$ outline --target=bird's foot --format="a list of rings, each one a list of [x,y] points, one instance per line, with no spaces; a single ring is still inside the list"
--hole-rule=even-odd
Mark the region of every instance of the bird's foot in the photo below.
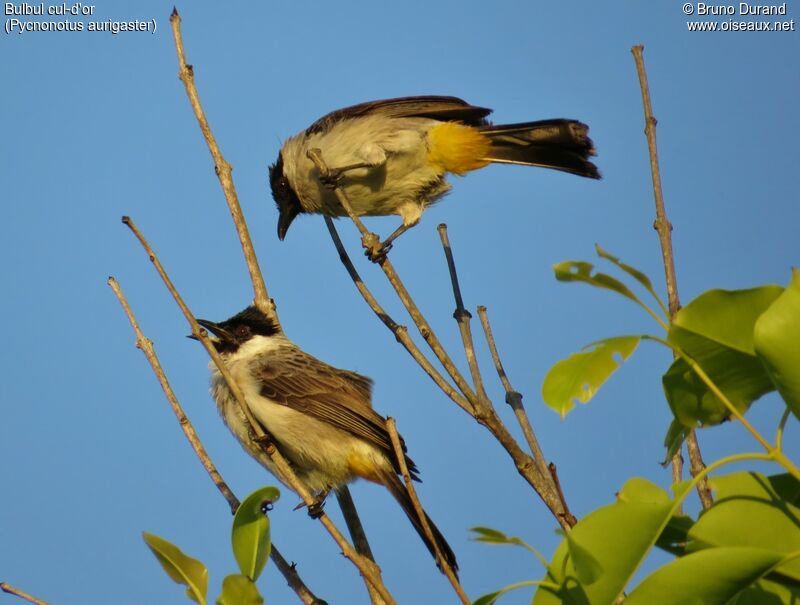
[[[333,169],[319,176],[320,183],[327,188],[333,190],[339,187],[341,183],[344,174],[344,170],[340,169]]]
[[[381,242],[378,236],[374,233],[368,233],[362,237],[362,245],[365,250],[365,255],[371,262],[380,264],[385,261],[388,253],[392,247],[391,241]]]
[[[314,500],[311,504],[308,505],[302,501],[292,510],[298,510],[307,507],[308,514],[311,518],[316,519],[322,515],[327,496],[329,495],[330,488],[315,495]]]

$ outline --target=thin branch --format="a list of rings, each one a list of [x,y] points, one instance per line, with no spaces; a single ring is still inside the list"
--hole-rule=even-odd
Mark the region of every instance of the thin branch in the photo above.
[[[108,277],[108,283],[119,301],[134,331],[136,338],[135,346],[142,351],[156,376],[173,411],[186,437],[211,479],[228,503],[233,515],[241,503],[219,473],[201,442],[191,422],[188,418],[170,385],[165,373],[155,352],[152,341],[144,335],[132,310],[115,277]],[[291,587],[303,603],[310,605],[321,602],[306,586],[294,568],[286,563],[273,541],[271,552],[271,558]]]
[[[662,253],[667,289],[670,318],[680,309],[671,237],[672,226],[667,217],[663,198],[656,142],[656,130],[657,120],[653,114],[647,77],[643,56],[643,45],[637,45],[631,49],[634,57],[639,78],[645,117],[645,134],[647,138],[653,187],[656,215],[654,227],[658,234]]]
[[[194,80],[193,67],[187,63],[184,48],[180,26],[181,22],[177,9],[173,9],[170,20],[179,66],[179,77],[184,86],[192,108],[215,165],[215,169],[237,231],[254,290],[254,304],[276,324],[280,326],[274,302],[270,299],[246,223],[241,208],[233,179],[231,166],[223,156],[215,139],[201,104]]]
[[[474,405],[476,399],[476,395],[445,350],[431,327],[409,294],[387,257],[380,265],[393,288],[417,327],[421,335],[464,396],[469,401]]]
[[[155,352],[152,341],[143,334],[125,296],[115,278],[111,276],[107,281],[121,305],[131,325],[136,337],[135,347],[142,351],[150,365],[176,417],[183,432],[201,463],[217,488],[229,504],[232,515],[238,509],[240,502],[226,483],[213,463],[201,442],[191,422],[186,415],[171,386]]]
[[[459,402],[452,394],[452,388],[444,382],[440,383],[432,372],[427,372],[447,395],[488,430],[509,454],[521,476],[530,484],[563,528],[569,529],[571,516],[561,500],[549,474],[543,471],[535,460],[523,451],[492,407],[476,415],[476,395],[458,371],[406,290],[388,259],[384,258],[379,264],[417,326],[421,334],[462,392],[464,403]],[[386,315],[361,281],[341,243],[332,221],[328,220],[328,228],[341,259],[367,303],[390,330],[397,334],[392,328],[393,323],[386,321]],[[349,201],[338,186],[334,191],[345,209],[350,208]],[[318,154],[311,154],[312,159],[316,158],[320,171],[326,170],[323,160]],[[419,360],[410,347],[406,345],[407,349],[423,368],[427,368]]]
[[[328,605],[326,601],[315,596],[302,581],[293,564],[289,564],[276,547],[273,540],[271,547],[270,557],[291,588],[305,605]]]
[[[275,465],[280,479],[289,485],[302,499],[306,505],[314,505],[315,501],[304,485],[297,477],[289,464],[260,425],[253,417],[242,391],[209,339],[206,331],[198,323],[169,278],[155,253],[142,234],[129,217],[123,217],[123,223],[128,226],[140,242],[175,301],[183,312],[191,327],[192,333],[202,344],[215,364],[235,399],[246,421],[250,439],[260,445]],[[357,566],[365,580],[369,582],[387,604],[395,603],[380,578],[380,572],[378,566],[357,553],[326,514],[322,512],[318,519],[337,543],[343,554]]]
[[[531,453],[543,472],[547,469],[547,463],[534,432],[528,416],[523,404],[523,395],[513,388],[502,364],[496,345],[489,321],[486,306],[478,306],[477,310],[497,373],[506,393],[505,401],[512,409],[531,451]]]
[[[36,605],[48,605],[48,603],[30,595],[6,582],[0,582],[0,590],[1,590],[9,594],[11,594],[35,604]]]
[[[345,249],[331,218],[325,216],[325,222],[337,251],[340,259],[357,288],[368,305],[389,330],[393,332],[397,341],[401,343],[413,358],[431,378],[437,386],[461,408],[470,413],[471,406],[467,400],[452,387],[432,365],[410,337],[406,326],[396,323],[380,305],[362,280]]]
[[[690,469],[692,476],[697,476],[706,466],[703,460],[696,432],[693,428],[687,435],[686,440],[687,451],[690,462]],[[713,497],[712,492],[707,480],[705,479],[698,482],[697,487],[698,496],[704,509],[710,508],[713,504]]]
[[[374,562],[375,560],[365,532],[361,523],[351,524],[352,519],[358,519],[353,499],[349,489],[346,485],[335,490],[337,501],[342,511],[350,534],[353,540],[354,546],[359,553]],[[349,514],[344,511],[351,511]]]
[[[395,455],[397,461],[415,511],[427,538],[434,549],[437,563],[448,579],[464,605],[470,605],[471,601],[464,592],[454,571],[442,554],[435,539],[427,517],[416,493],[413,482],[407,467],[405,456],[399,435],[396,428],[395,420],[390,417],[385,420],[385,425],[389,434]]]
[[[367,538],[366,533],[356,510],[354,501],[347,485],[345,485],[335,490],[337,502],[341,510],[356,551],[363,556],[373,562],[375,561],[372,551]],[[365,585],[368,591],[372,605],[382,605],[384,602],[368,581]]]
[[[671,236],[672,226],[667,217],[662,190],[656,140],[656,130],[657,120],[653,114],[649,88],[643,55],[644,45],[636,45],[631,49],[635,62],[641,90],[645,121],[645,133],[648,145],[654,196],[656,218],[653,226],[658,234],[665,274],[670,320],[674,318],[680,307]],[[702,459],[699,445],[695,431],[691,430],[686,439],[692,476],[699,476],[705,467]],[[708,508],[714,503],[706,479],[697,482],[698,495],[704,508]],[[673,474],[680,474],[682,459],[679,452],[673,459]]]
[[[564,517],[565,522],[570,528],[575,526],[577,524],[577,520],[568,509],[565,497],[563,493],[557,471],[557,466],[553,463],[549,463],[548,469],[558,493],[559,498],[563,505],[565,510]]]
[[[458,325],[466,358],[477,396],[475,403],[477,408],[484,409],[491,406],[484,387],[482,378],[475,354],[474,343],[470,325],[471,315],[464,306],[453,255],[446,224],[442,223],[437,228],[444,251],[450,276],[456,307],[453,315]]]

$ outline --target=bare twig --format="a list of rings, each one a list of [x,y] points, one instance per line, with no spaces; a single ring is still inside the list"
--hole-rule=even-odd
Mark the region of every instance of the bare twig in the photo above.
[[[143,334],[125,296],[115,278],[111,276],[107,281],[121,305],[134,331],[136,338],[135,346],[142,351],[150,365],[186,437],[212,481],[228,503],[232,513],[236,512],[240,503],[220,474],[208,455],[197,434],[191,422],[188,418],[170,385],[153,347],[152,341]]]
[[[452,390],[442,386],[442,390],[480,423],[490,431],[511,457],[518,471],[545,503],[563,528],[568,529],[570,516],[561,499],[549,474],[543,471],[537,462],[522,450],[491,405],[482,406],[476,394],[456,367],[406,289],[388,258],[384,257],[378,263],[424,339],[461,392],[468,405],[463,405],[451,395]],[[328,221],[328,227],[343,263],[348,269],[362,295],[385,324],[392,330],[392,325],[385,320],[385,314],[366,288],[359,285],[361,281],[343,249],[331,221]],[[345,193],[337,186],[333,190],[342,207],[356,223],[362,233],[367,230],[353,212]],[[329,171],[318,149],[308,154],[322,174],[328,175]],[[368,240],[366,236],[361,239],[364,247],[370,250]]]
[[[271,548],[270,557],[291,588],[305,605],[328,605],[326,601],[315,596],[302,581],[294,565],[288,563],[281,553],[277,550],[273,540]]]
[[[453,255],[446,224],[442,223],[437,228],[444,251],[450,276],[456,307],[453,315],[458,325],[466,358],[477,396],[475,404],[481,408],[485,408],[491,406],[484,388],[480,371],[475,354],[474,343],[470,324],[471,314],[465,309],[461,293]]]
[[[363,526],[359,523],[351,525],[351,518],[358,518],[355,512],[355,504],[349,489],[346,485],[335,490],[337,501],[342,511],[350,534],[353,540],[353,545],[359,553],[374,562],[375,560],[365,532]],[[346,509],[352,511],[352,514],[345,513]]]
[[[254,290],[254,304],[278,326],[280,326],[274,302],[269,297],[243,214],[238,199],[233,179],[231,166],[223,156],[215,139],[201,104],[194,80],[193,66],[187,64],[180,27],[181,19],[176,9],[173,9],[170,20],[179,66],[179,77],[184,86],[191,105],[215,165],[215,169],[237,231]]]
[[[514,390],[506,373],[499,355],[489,321],[486,306],[478,306],[477,310],[497,373],[506,393],[505,401],[512,409],[528,444],[532,455],[539,465],[543,474],[547,469],[547,463],[534,432],[528,416],[523,404],[523,396],[518,391]]]
[[[349,489],[346,485],[335,490],[337,502],[341,510],[356,551],[363,556],[373,562],[375,560],[364,529],[356,510],[354,501]],[[384,603],[380,596],[370,584],[366,582],[366,585],[371,601],[374,605],[380,605]]]
[[[448,579],[464,605],[470,605],[471,601],[464,592],[454,571],[442,554],[435,539],[426,515],[416,493],[411,476],[408,470],[403,449],[394,418],[388,417],[385,423],[393,447],[394,453],[414,508],[427,538],[434,549],[437,563]]]
[[[662,255],[667,289],[670,318],[673,319],[680,308],[671,236],[672,226],[667,217],[665,207],[661,182],[656,140],[656,130],[657,120],[653,114],[649,88],[643,55],[644,45],[636,45],[631,49],[635,62],[640,83],[645,120],[645,133],[648,144],[656,215],[654,227],[658,234]],[[692,475],[697,476],[705,469],[695,431],[691,430],[686,439]],[[704,508],[708,508],[714,503],[707,481],[704,477],[697,485],[698,494]],[[673,475],[680,477],[680,469],[682,465],[682,459],[679,451],[673,459]]]
[[[172,408],[187,439],[212,480],[228,503],[233,515],[241,503],[224,480],[211,460],[170,385],[156,354],[151,340],[144,335],[132,310],[118,283],[114,277],[109,277],[108,282],[120,303],[136,335],[136,347],[142,350],[158,380]],[[271,558],[302,602],[311,605],[321,602],[307,587],[292,566],[288,565],[273,541],[271,549]]]
[[[469,413],[471,408],[469,402],[450,385],[432,365],[410,337],[406,326],[396,323],[380,305],[360,277],[344,247],[331,218],[325,216],[325,221],[334,244],[337,250],[340,259],[354,283],[364,299],[373,311],[389,330],[393,332],[397,341],[401,343],[413,358],[431,378],[438,387],[460,407]]]
[[[566,499],[563,493],[557,471],[557,466],[553,463],[549,463],[548,468],[560,500],[563,504],[564,508],[564,520],[569,527],[573,527],[577,524],[577,520],[569,510],[566,503]]]
[[[44,601],[30,595],[6,582],[0,582],[0,590],[1,590],[9,594],[11,594],[35,604],[36,605],[48,605],[48,603]]]
[[[192,333],[202,344],[225,380],[241,411],[248,425],[248,432],[252,441],[259,444],[275,465],[280,479],[289,485],[302,499],[306,505],[314,505],[315,501],[304,485],[297,477],[289,464],[260,425],[253,417],[242,391],[209,339],[205,330],[198,324],[193,315],[175,288],[152,248],[130,218],[123,216],[123,223],[128,226],[140,242],[176,302],[183,312],[191,327]],[[372,562],[357,553],[326,514],[322,511],[318,519],[337,543],[343,554],[357,566],[365,580],[369,582],[387,604],[395,603],[381,580],[379,568]]]

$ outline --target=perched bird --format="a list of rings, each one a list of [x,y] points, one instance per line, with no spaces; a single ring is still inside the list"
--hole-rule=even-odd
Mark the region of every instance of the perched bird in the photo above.
[[[328,114],[284,143],[275,164],[270,166],[270,186],[279,211],[278,237],[283,240],[293,220],[301,213],[314,213],[332,216],[346,216],[332,189],[334,184],[340,186],[346,195],[355,214],[368,216],[399,215],[404,223],[382,243],[387,248],[396,237],[419,222],[424,210],[442,198],[451,188],[445,177],[447,173],[461,175],[492,163],[507,163],[546,167],[596,179],[601,178],[597,168],[588,158],[596,153],[586,125],[576,120],[556,119],[494,126],[485,119],[491,109],[471,105],[459,98],[440,96],[416,96],[374,101],[341,109]],[[317,148],[332,174],[321,179],[319,170],[307,154]]]
[[[435,548],[426,536],[405,485],[398,477],[399,469],[383,417],[373,410],[371,403],[371,380],[356,373],[333,367],[306,353],[284,336],[273,322],[256,307],[251,306],[220,324],[203,319],[197,322],[211,333],[212,342],[244,395],[253,417],[271,437],[275,446],[291,465],[297,476],[321,503],[329,492],[360,477],[385,486],[399,503],[432,554]],[[247,452],[284,483],[288,485],[262,447],[250,439],[245,418],[219,370],[212,364],[211,391],[224,421]],[[456,558],[450,546],[431,520],[426,517],[439,550],[452,568],[457,571]],[[405,457],[409,472],[418,480],[417,469],[412,459]]]

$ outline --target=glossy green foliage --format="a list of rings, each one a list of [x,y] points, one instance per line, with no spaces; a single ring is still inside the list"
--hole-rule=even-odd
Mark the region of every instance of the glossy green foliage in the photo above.
[[[641,339],[639,336],[624,336],[606,339],[588,345],[584,350],[556,363],[548,372],[542,385],[542,396],[545,403],[563,417],[575,406],[575,402],[586,403],[593,397],[602,385],[636,349]]]
[[[757,320],[782,293],[783,288],[771,285],[745,290],[711,290],[700,295],[679,311],[671,325],[668,338],[671,344],[693,359],[738,410],[743,414],[756,399],[775,388],[754,347],[754,328]],[[662,379],[667,400],[676,419],[687,428],[698,424],[715,425],[729,418],[730,412],[701,379],[684,358],[678,358],[671,366]]]
[[[231,536],[232,548],[241,574],[231,574],[224,579],[221,593],[216,602],[220,605],[262,605],[264,601],[254,583],[263,570],[269,557],[271,546],[269,523],[266,513],[270,504],[279,498],[280,492],[276,487],[263,487],[250,494],[240,505],[234,517]],[[143,538],[168,575],[176,582],[187,586],[187,596],[201,605],[205,605],[208,581],[208,571],[201,562],[186,555],[176,546],[160,537],[144,532]]]
[[[188,556],[172,543],[156,535],[143,531],[143,538],[169,577],[177,583],[187,585],[186,593],[189,598],[201,605],[205,605],[208,581],[208,572],[204,564],[198,560]]]
[[[713,478],[711,482],[716,498],[715,505],[703,512],[697,522],[684,515],[676,514],[679,504],[693,487],[688,481],[675,487],[676,499],[644,479],[632,479],[625,484],[614,504],[597,509],[579,522],[558,547],[533,598],[533,605],[612,605],[624,592],[626,604],[639,605],[794,605],[800,596],[800,482],[788,474],[767,477],[756,473],[740,472]],[[655,544],[678,556],[675,560],[661,567],[634,586],[629,585],[633,576]],[[487,542],[517,543],[498,532],[481,527]],[[491,604],[516,584],[482,597],[481,603]]]
[[[646,480],[635,478],[628,481],[620,492],[615,503],[595,510],[581,520],[570,533],[569,540],[565,539],[558,548],[544,579],[558,588],[540,587],[533,601],[533,605],[577,605],[612,604],[621,593],[673,515],[673,503],[666,492]]]
[[[248,576],[237,574],[227,576],[223,581],[222,592],[216,601],[217,605],[263,605],[264,599],[260,594],[253,580]]]
[[[269,520],[266,514],[266,508],[280,497],[280,493],[277,488],[268,486],[251,493],[239,506],[233,521],[231,539],[233,552],[240,570],[241,574],[255,581],[263,570],[270,554],[271,542]]]
[[[773,303],[756,321],[754,337],[754,347],[775,386],[795,416],[800,420],[800,344],[800,270],[794,268],[791,283]]]

